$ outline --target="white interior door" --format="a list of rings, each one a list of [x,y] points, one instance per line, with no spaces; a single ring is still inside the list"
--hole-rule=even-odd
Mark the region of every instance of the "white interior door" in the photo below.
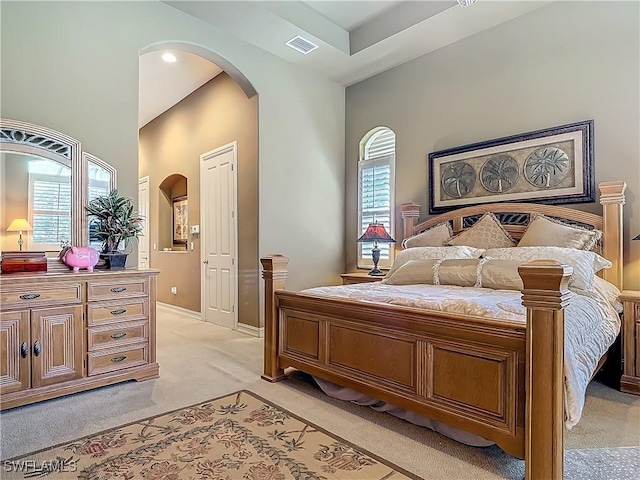
[[[202,263],[202,316],[204,320],[219,325],[235,329],[237,324],[237,278],[236,249],[237,227],[235,219],[237,174],[235,166],[237,162],[237,141],[201,155],[200,183],[201,241]]]
[[[144,219],[143,224],[143,235],[138,238],[138,268],[149,268],[149,242],[148,227],[149,205],[149,176],[144,177],[139,179],[138,198],[138,210],[140,214]]]

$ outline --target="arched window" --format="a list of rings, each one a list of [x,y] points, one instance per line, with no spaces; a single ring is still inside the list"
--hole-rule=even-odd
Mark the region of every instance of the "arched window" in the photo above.
[[[358,217],[359,235],[363,234],[369,224],[373,222],[383,223],[390,235],[394,237],[393,209],[394,204],[395,164],[395,133],[387,127],[377,127],[366,134],[360,142],[360,156],[358,164]],[[369,268],[373,265],[371,253],[373,243],[358,243],[358,258],[357,267],[362,268]],[[381,252],[379,267],[384,268],[389,268],[393,260],[394,249],[392,244],[378,244]]]

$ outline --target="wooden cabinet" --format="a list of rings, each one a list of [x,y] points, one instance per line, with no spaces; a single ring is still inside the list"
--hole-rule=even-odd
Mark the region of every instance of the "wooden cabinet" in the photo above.
[[[157,377],[159,370],[155,357],[155,292],[157,270],[122,270],[120,271],[6,274],[0,276],[0,298],[3,304],[0,319],[0,409],[9,408],[127,380],[144,380]]]
[[[368,272],[355,272],[349,273],[340,274],[344,285],[360,283],[364,283],[377,282],[382,280],[385,276],[374,276],[368,275]]]
[[[620,389],[624,392],[640,395],[640,292],[636,291],[624,291],[620,297],[624,307],[622,326],[623,364],[623,371]]]

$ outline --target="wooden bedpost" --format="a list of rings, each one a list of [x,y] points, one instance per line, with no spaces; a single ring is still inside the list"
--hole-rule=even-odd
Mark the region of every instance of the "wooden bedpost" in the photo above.
[[[568,304],[571,293],[567,287],[573,268],[551,260],[538,260],[519,267],[519,272],[523,281],[522,302],[527,309],[526,354],[525,467],[525,480],[563,480],[564,392],[564,309]]]
[[[283,369],[279,367],[278,356],[279,333],[278,322],[278,317],[274,292],[278,290],[284,289],[288,272],[287,267],[289,260],[287,257],[276,254],[271,254],[260,259],[263,267],[263,277],[265,284],[265,324],[264,347],[264,372],[261,378],[270,382],[276,382],[286,378]]]
[[[600,192],[600,203],[603,207],[603,226],[604,238],[602,255],[613,263],[612,268],[603,270],[603,278],[622,290],[623,278],[623,206],[625,202],[624,192],[627,186],[624,181],[615,181],[611,182],[602,182],[598,185]]]
[[[404,223],[403,234],[403,239],[409,238],[414,235],[414,227],[417,223],[419,216],[420,209],[420,205],[413,202],[401,203],[403,223]]]

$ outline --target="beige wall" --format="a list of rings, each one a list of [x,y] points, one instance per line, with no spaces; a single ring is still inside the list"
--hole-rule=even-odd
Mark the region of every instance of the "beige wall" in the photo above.
[[[0,157],[0,251],[7,251],[18,250],[18,232],[6,232],[7,228],[13,219],[20,218],[28,219],[29,191],[29,185],[28,156],[3,152]],[[29,246],[29,232],[23,232],[23,249],[27,250]]]
[[[200,224],[200,155],[234,141],[238,141],[238,213],[238,321],[259,327],[258,257],[258,97],[247,98],[241,89],[226,73],[222,73],[145,126],[140,131],[140,176],[150,175],[150,267],[162,270],[158,280],[158,300],[200,312],[200,269],[201,265],[200,238],[192,235],[190,239],[194,244],[194,250],[179,252],[153,251],[153,244],[157,242],[159,250],[165,245],[160,242],[161,230],[159,200],[162,194],[158,188],[166,177],[178,173],[186,176],[190,226]],[[176,183],[171,195],[183,194]],[[177,286],[178,295],[170,294],[170,286]]]
[[[630,238],[640,233],[640,93],[639,4],[635,2],[608,2],[558,2],[407,63],[348,88],[346,102],[346,233],[347,267],[355,269],[357,226],[357,163],[358,143],[364,134],[375,126],[384,125],[394,130],[397,136],[396,185],[396,204],[415,200],[422,205],[422,218],[428,213],[427,157],[430,152],[491,139],[589,119],[595,120],[595,159],[596,181],[625,180],[628,184],[624,223],[625,231],[625,288],[640,289],[640,242],[630,242]],[[582,204],[576,208],[601,213],[599,204]],[[400,214],[396,210],[396,226],[402,226]]]
[[[138,166],[138,65],[140,52],[151,46],[166,42],[182,42],[186,49],[195,45],[224,57],[245,75],[259,93],[259,212],[258,251],[260,255],[277,252],[290,256],[288,288],[297,289],[337,281],[344,265],[344,87],[308,72],[161,2],[0,2],[1,116],[44,125],[83,141],[83,148],[117,168],[119,190],[125,195],[137,197]],[[327,226],[320,237],[312,226],[317,223]],[[135,263],[137,256],[135,251],[129,260]]]

